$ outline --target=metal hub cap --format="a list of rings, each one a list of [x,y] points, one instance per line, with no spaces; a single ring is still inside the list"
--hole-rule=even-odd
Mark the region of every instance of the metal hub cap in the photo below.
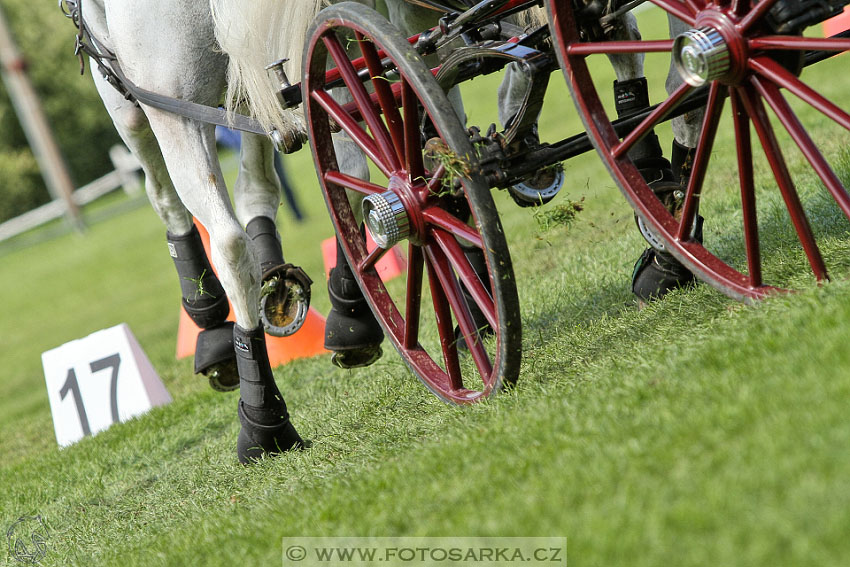
[[[408,237],[410,230],[410,223],[402,201],[394,191],[387,191],[383,193],[370,195],[364,198],[362,204],[363,217],[373,239],[378,246],[387,250],[400,241]]]
[[[701,86],[726,74],[730,67],[730,56],[728,47],[725,41],[718,31],[710,27],[689,30],[675,38],[672,51],[675,67],[684,81],[695,87]]]

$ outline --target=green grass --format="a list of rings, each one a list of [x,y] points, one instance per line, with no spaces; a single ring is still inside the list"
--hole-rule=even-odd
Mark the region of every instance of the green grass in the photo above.
[[[235,462],[236,394],[217,394],[192,373],[191,360],[174,360],[179,294],[158,218],[145,206],[92,225],[86,236],[68,235],[5,251],[0,266],[2,349],[0,412],[0,528],[5,530],[18,516],[40,514],[51,526],[50,548],[43,565],[279,565],[284,537],[343,535],[566,536],[571,565],[844,565],[849,552],[850,506],[848,436],[850,298],[847,225],[811,179],[800,183],[835,281],[814,287],[794,241],[784,232],[781,205],[765,182],[764,213],[766,270],[803,288],[803,292],[744,307],[702,284],[638,311],[627,286],[633,262],[643,246],[629,209],[593,154],[567,163],[568,185],[550,207],[584,198],[583,209],[568,226],[542,227],[532,209],[519,209],[500,191],[496,196],[509,238],[520,290],[524,331],[523,371],[517,389],[470,408],[444,406],[411,376],[394,351],[366,370],[342,371],[332,367],[327,356],[295,362],[274,371],[300,432],[315,442],[312,449],[245,468]],[[129,324],[174,398],[173,403],[62,450],[56,448],[39,353],[121,321]],[[321,283],[320,239],[332,235],[307,151],[286,159],[310,219],[298,226],[285,211],[278,215],[288,259],[304,266],[315,280],[314,303],[325,314],[329,303]],[[736,263],[743,259],[732,190],[717,183],[706,188],[707,236]],[[554,75],[544,117],[545,135],[574,133],[579,124],[559,76]],[[495,113],[468,102],[470,119],[486,126]],[[474,92],[494,92],[498,77],[473,81]],[[667,69],[652,69],[651,84],[662,82]],[[845,154],[836,159],[842,176],[850,172]]]

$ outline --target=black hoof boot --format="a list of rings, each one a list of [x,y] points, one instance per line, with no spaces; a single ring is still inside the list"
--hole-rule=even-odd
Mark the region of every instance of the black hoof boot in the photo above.
[[[467,289],[465,285],[461,284],[461,288],[463,296],[469,308],[472,319],[479,339],[485,338],[494,334],[492,327],[479,307]],[[489,273],[484,255],[484,251],[476,247],[467,247],[463,246],[464,255],[470,263],[479,279],[487,290],[492,293],[490,284]],[[457,347],[463,349],[468,349],[468,346],[463,336],[459,327],[455,327],[455,336],[457,340]]]
[[[210,385],[214,390],[223,392],[232,391],[239,387],[239,377],[233,343],[233,331],[234,323],[226,322],[215,327],[202,330],[197,337],[194,361],[196,374],[203,374],[208,378]]]
[[[344,257],[342,250],[337,241],[337,265],[331,271],[328,283],[328,291],[332,308],[326,320],[324,345],[326,349],[333,351],[332,363],[340,368],[347,369],[369,366],[382,356],[381,343],[384,337],[383,331],[370,309]]]
[[[664,245],[637,215],[636,221],[642,234],[652,247],[645,250],[636,263],[632,277],[632,291],[642,303],[662,298],[670,291],[691,285],[696,281],[694,275],[673,256],[664,250]],[[666,169],[662,172],[654,171],[647,173],[641,168],[641,173],[657,180],[648,184],[667,209],[677,218],[681,213],[683,192],[679,183],[672,181],[672,170]],[[697,216],[693,236],[697,241],[702,242],[702,231],[703,217]]]
[[[696,281],[694,275],[677,260],[668,253],[658,251],[653,248],[647,248],[636,262],[632,277],[632,291],[641,302],[647,302],[659,299],[671,291],[691,285]]]
[[[246,232],[254,245],[254,250],[260,264],[263,282],[260,304],[260,316],[266,332],[270,335],[280,337],[289,336],[298,331],[306,320],[310,304],[312,281],[301,268],[284,262],[279,234],[272,219],[262,216],[257,216],[246,225]]]
[[[627,153],[649,186],[671,214],[680,216],[683,203],[682,175],[689,175],[693,155],[683,146],[674,149],[674,159],[679,175],[674,175],[674,167],[665,159],[655,132],[651,131]],[[636,263],[632,278],[632,290],[641,302],[659,299],[670,291],[693,283],[695,277],[677,259],[664,250],[664,245],[636,214],[635,219],[641,233],[652,247],[644,251]],[[628,117],[649,107],[649,97],[645,77],[622,82],[614,81],[615,104],[619,118]],[[701,217],[696,225],[696,232],[701,230]]]
[[[264,331],[261,327],[248,331],[234,324],[233,339],[240,379],[240,396],[238,411],[241,427],[237,443],[237,456],[241,463],[248,464],[266,456],[273,456],[289,450],[305,448],[305,444],[291,423],[285,402],[275,382],[272,374],[265,343]]]

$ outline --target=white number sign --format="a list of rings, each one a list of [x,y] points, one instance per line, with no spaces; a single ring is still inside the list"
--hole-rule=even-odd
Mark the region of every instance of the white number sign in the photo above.
[[[122,324],[65,344],[42,354],[42,360],[57,441],[60,446],[67,446],[86,436],[91,435],[146,412],[152,407],[170,402],[171,398],[146,355],[126,324]]]

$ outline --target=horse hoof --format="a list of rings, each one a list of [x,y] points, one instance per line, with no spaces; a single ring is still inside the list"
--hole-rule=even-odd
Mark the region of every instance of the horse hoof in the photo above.
[[[522,207],[541,206],[551,201],[560,192],[565,180],[565,174],[562,166],[558,163],[556,167],[544,168],[528,178],[508,188],[509,192],[515,203]]]
[[[339,351],[335,351],[332,357],[331,362],[336,366],[343,369],[351,369],[369,366],[378,360],[383,354],[382,349],[380,345],[371,345],[366,347]]]
[[[272,336],[281,337],[290,336],[300,329],[307,317],[309,309],[311,296],[310,286],[313,282],[300,267],[285,264],[274,268],[266,272],[262,289],[262,295],[260,305],[260,316],[266,333]]]
[[[239,376],[235,358],[222,363],[211,365],[204,373],[207,377],[211,388],[216,391],[223,392],[229,392],[238,389],[239,385]]]
[[[247,417],[242,402],[240,401],[238,414],[241,422],[241,427],[237,442],[237,455],[241,464],[251,464],[265,457],[275,456],[289,450],[302,450],[310,447],[313,443],[304,441],[300,436],[288,418],[278,423],[271,425],[264,425],[256,422]]]

